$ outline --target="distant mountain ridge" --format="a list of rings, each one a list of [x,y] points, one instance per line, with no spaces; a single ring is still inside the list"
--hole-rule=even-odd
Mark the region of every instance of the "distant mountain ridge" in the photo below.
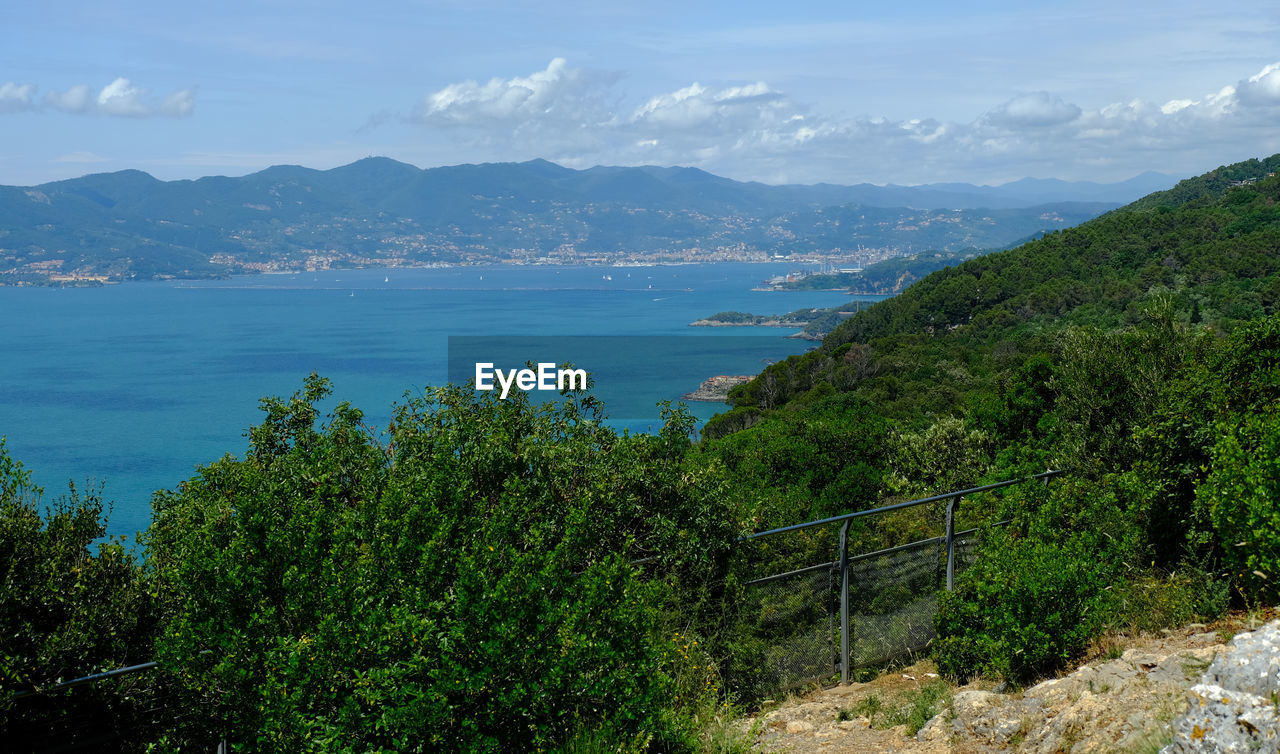
[[[245,176],[162,181],[136,169],[92,175],[30,187],[0,187],[0,283],[59,283],[221,275],[243,272],[350,266],[493,262],[707,261],[769,258],[797,253],[848,254],[872,248],[872,261],[914,251],[998,247],[1035,233],[1069,227],[1143,194],[1137,183],[1173,179],[1150,175],[1111,185],[1034,181],[988,187],[951,184],[904,186],[771,185],[736,181],[688,167],[595,167],[580,171],[543,160],[420,169],[385,157],[370,157],[328,171],[282,164]]]

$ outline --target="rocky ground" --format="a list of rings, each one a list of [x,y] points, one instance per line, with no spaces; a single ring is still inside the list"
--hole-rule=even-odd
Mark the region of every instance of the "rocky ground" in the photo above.
[[[732,388],[750,381],[754,377],[750,375],[719,375],[707,379],[702,382],[698,389],[693,392],[683,395],[682,399],[686,400],[716,402],[724,402],[727,398],[729,392]]]
[[[1221,751],[1238,744],[1240,751],[1280,751],[1274,693],[1280,686],[1280,612],[1233,615],[1210,625],[1196,624],[1154,635],[1111,635],[1100,641],[1087,661],[1069,673],[1022,690],[1009,690],[989,681],[943,688],[931,663],[926,661],[882,675],[874,681],[818,690],[769,705],[745,723],[754,730],[757,751],[801,754],[892,751],[913,752],[1156,752],[1169,745],[1170,751]],[[895,725],[894,711],[908,709],[930,691],[944,696],[924,718],[917,713],[918,732],[912,735],[908,724]]]

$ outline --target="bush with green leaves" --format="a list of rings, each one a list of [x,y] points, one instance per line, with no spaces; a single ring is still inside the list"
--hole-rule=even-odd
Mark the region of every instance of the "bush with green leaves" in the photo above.
[[[1139,574],[1116,585],[1114,589],[1115,622],[1119,626],[1152,632],[1173,627],[1180,627],[1192,622],[1217,619],[1228,609],[1231,597],[1229,580],[1191,564],[1185,564],[1180,569],[1169,573],[1155,573]]]
[[[966,679],[976,674],[998,676],[1022,683],[1060,668],[1082,653],[1090,641],[1112,622],[1115,613],[1113,588],[1141,566],[1145,554],[1140,531],[1131,518],[1140,508],[1138,482],[1131,474],[1092,480],[1069,477],[1057,481],[1049,488],[1029,484],[1007,495],[1006,503],[1016,516],[1010,527],[987,532],[975,563],[958,578],[955,591],[941,594],[937,619],[938,636],[932,650],[940,669],[950,677]]]
[[[0,726],[8,746],[17,751],[44,748],[55,731],[63,743],[74,743],[84,735],[144,724],[147,681],[134,677],[83,688],[50,691],[53,684],[150,660],[154,618],[151,599],[133,555],[119,541],[101,542],[106,526],[103,500],[95,489],[83,494],[75,486],[46,508],[42,503],[43,491],[32,483],[30,472],[8,454],[0,437]],[[33,691],[37,694],[14,700],[11,694]]]
[[[678,751],[696,735],[691,715],[716,690],[701,662],[684,649],[701,616],[714,621],[727,549],[739,533],[722,470],[686,462],[692,421],[682,412],[670,412],[659,435],[620,436],[604,426],[593,398],[570,395],[560,404],[534,405],[523,395],[504,401],[455,386],[434,390],[397,408],[384,445],[363,425],[361,413],[343,402],[321,423],[317,403],[329,394],[328,382],[313,375],[291,400],[264,399],[265,421],[251,431],[247,458],[221,458],[173,491],[157,493],[147,544],[164,611],[159,657],[205,716],[201,723],[172,737],[176,744],[225,732],[234,744],[252,750],[519,751],[554,748],[572,741],[648,742]],[[678,601],[682,624],[666,620]],[[655,556],[642,570],[629,561]]]
[[[1224,566],[1232,579],[1249,599],[1273,602],[1280,597],[1280,418],[1272,413],[1248,415],[1240,425],[1227,428],[1213,450],[1211,472],[1197,490],[1196,505],[1211,523]]]
[[[990,465],[990,452],[993,441],[991,435],[984,430],[967,427],[962,419],[955,417],[942,417],[921,432],[892,432],[889,439],[889,454],[892,471],[885,483],[894,492],[920,497],[976,486],[977,481]]]
[[[963,680],[976,674],[996,676],[1022,682],[1062,667],[1080,653],[1107,622],[1107,589],[1116,574],[1105,564],[1089,558],[1084,550],[1051,543],[996,535],[994,547],[986,549],[975,565],[962,576],[954,592],[942,592],[937,622],[939,637],[933,644],[934,657],[943,674]]]
[[[727,436],[703,442],[703,452],[728,469],[739,488],[755,492],[760,504],[755,512],[757,528],[769,528],[876,506],[882,482],[888,425],[869,402],[848,394],[833,394],[829,385],[824,390],[817,388],[783,415],[777,415]]]

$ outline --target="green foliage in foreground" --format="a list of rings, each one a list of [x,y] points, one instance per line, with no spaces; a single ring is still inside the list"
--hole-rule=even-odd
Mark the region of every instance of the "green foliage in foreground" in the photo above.
[[[1272,414],[1264,416],[1250,416],[1239,425],[1229,428],[1213,450],[1213,471],[1198,489],[1196,501],[1210,518],[1216,541],[1221,544],[1224,565],[1250,597],[1273,603],[1280,598],[1280,420],[1280,419]]]
[[[1009,529],[990,532],[974,565],[960,578],[956,592],[942,593],[938,621],[939,636],[932,651],[942,673],[963,679],[976,672],[1026,682],[1041,674],[1061,668],[1082,651],[1112,617],[1112,588],[1133,563],[1134,548],[1111,540],[1135,529],[1124,522],[1124,501],[1134,490],[1116,488],[1112,480],[1099,484],[1083,484],[1065,479],[1051,490],[1018,501],[1023,520]],[[1081,501],[1092,503],[1086,511],[1078,508]]]
[[[63,742],[75,739],[68,729],[94,730],[106,726],[126,728],[142,717],[148,698],[134,681],[108,683],[73,693],[55,692],[18,701],[9,698],[16,692],[42,690],[60,681],[150,660],[154,613],[150,597],[141,581],[139,565],[119,543],[93,544],[104,535],[103,503],[96,491],[82,493],[74,487],[46,509],[42,502],[42,490],[32,484],[29,472],[9,456],[0,437],[0,729],[14,751],[46,746],[51,723],[60,721]]]
[[[716,693],[714,674],[690,630],[714,618],[718,598],[708,585],[723,574],[726,548],[738,533],[725,480],[715,467],[688,464],[690,417],[673,412],[660,435],[620,436],[602,425],[592,399],[567,398],[560,406],[534,407],[524,396],[503,402],[452,386],[410,400],[397,411],[385,446],[369,434],[358,411],[342,403],[322,425],[315,404],[328,393],[328,382],[313,376],[292,400],[264,399],[267,421],[252,430],[249,457],[218,460],[174,491],[156,493],[154,522],[145,539],[162,609],[159,661],[181,679],[183,693],[206,717],[170,737],[170,743],[207,741],[224,731],[238,744],[256,750],[529,751],[556,747],[602,730],[614,741],[648,742],[661,749],[685,749],[696,736],[692,712]],[[665,580],[648,579],[628,561],[656,554]]]

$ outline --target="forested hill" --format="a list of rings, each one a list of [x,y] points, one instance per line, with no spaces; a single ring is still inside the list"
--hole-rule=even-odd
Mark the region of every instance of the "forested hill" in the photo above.
[[[1070,229],[1059,231],[1011,250],[987,255],[932,273],[898,295],[847,319],[826,338],[820,351],[769,367],[762,378],[741,388],[732,396],[736,406],[772,410],[822,382],[879,396],[889,411],[901,396],[911,405],[902,407],[916,422],[952,409],[955,398],[995,375],[1000,367],[1016,362],[1012,355],[1053,328],[1073,324],[1112,328],[1138,322],[1145,304],[1155,295],[1165,295],[1180,321],[1207,324],[1226,332],[1241,322],[1275,312],[1280,303],[1280,179],[1274,174],[1279,155],[1224,167]],[[855,349],[840,359],[829,358],[850,343]],[[920,383],[908,390],[901,380]]]
[[[1202,175],[1182,180],[1170,189],[1152,193],[1124,207],[1118,211],[1139,210],[1152,210],[1162,207],[1178,207],[1195,201],[1212,202],[1218,199],[1230,188],[1255,182],[1272,174],[1280,168],[1280,154],[1263,159],[1252,159],[1219,168]]]
[[[828,335],[820,348],[769,366],[755,379],[730,391],[732,410],[706,423],[702,451],[723,464],[743,487],[759,494],[761,528],[847,513],[893,501],[963,489],[1055,468],[1068,471],[1062,481],[996,502],[972,495],[954,499],[974,526],[1011,521],[984,529],[979,553],[951,592],[941,593],[931,653],[944,677],[1000,676],[1026,682],[1076,661],[1105,630],[1154,629],[1212,618],[1227,608],[1280,604],[1280,300],[1280,156],[1228,165],[1071,229],[932,273],[897,295],[851,316]],[[885,525],[873,545],[887,548],[907,541]]]
[[[280,165],[246,176],[163,182],[135,169],[27,187],[0,187],[0,283],[68,283],[175,277],[202,277],[257,271],[491,262],[552,263],[759,260],[805,252],[855,252],[861,248],[895,251],[1000,247],[1029,234],[1071,226],[1117,206],[1116,197],[1136,195],[1137,187],[1163,178],[1145,175],[1124,184],[1012,184],[1008,187],[773,185],[734,181],[691,168],[599,167],[576,171],[543,160],[423,169],[384,158],[370,158],[326,171]]]

